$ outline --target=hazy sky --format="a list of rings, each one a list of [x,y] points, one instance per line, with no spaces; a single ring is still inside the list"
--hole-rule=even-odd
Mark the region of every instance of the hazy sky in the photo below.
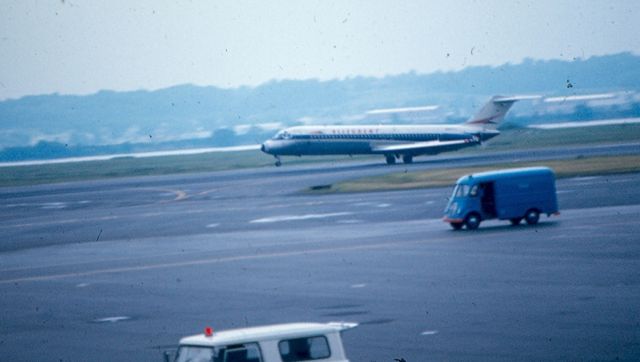
[[[224,87],[259,84],[274,79],[328,79],[362,75],[380,76],[415,71],[425,73],[441,70],[456,70],[471,65],[495,65],[520,62],[525,57],[540,59],[571,59],[628,51],[640,55],[640,1],[540,1],[275,1],[166,1],[0,0],[0,99],[47,93],[78,94],[93,93],[101,89],[120,90],[155,89],[186,83]]]

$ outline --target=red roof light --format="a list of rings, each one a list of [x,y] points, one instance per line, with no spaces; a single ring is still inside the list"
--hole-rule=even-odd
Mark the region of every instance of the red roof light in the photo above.
[[[213,328],[206,326],[208,327],[205,327],[204,333],[206,337],[212,337],[213,333]]]

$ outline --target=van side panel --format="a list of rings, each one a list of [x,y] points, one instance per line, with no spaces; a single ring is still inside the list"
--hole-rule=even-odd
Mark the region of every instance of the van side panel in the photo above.
[[[503,178],[496,180],[494,184],[495,190],[495,198],[497,217],[500,219],[507,219],[523,217],[528,210],[533,208],[539,210],[541,214],[551,214],[558,211],[555,184],[555,176],[551,173],[541,173],[532,175],[513,176],[509,178]]]

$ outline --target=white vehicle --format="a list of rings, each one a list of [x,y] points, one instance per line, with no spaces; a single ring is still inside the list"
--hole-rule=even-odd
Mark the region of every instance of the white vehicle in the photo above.
[[[215,332],[209,327],[205,328],[205,333],[181,338],[175,362],[282,362],[307,361],[348,362],[342,344],[341,335],[342,331],[356,327],[357,323],[333,322],[329,323],[294,323],[235,329]]]

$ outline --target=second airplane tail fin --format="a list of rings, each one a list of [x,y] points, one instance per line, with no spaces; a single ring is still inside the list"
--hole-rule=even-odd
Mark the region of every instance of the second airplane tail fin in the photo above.
[[[491,100],[480,109],[474,116],[467,120],[465,124],[482,128],[490,128],[488,129],[496,128],[503,119],[508,111],[515,102],[519,100],[540,98],[540,96],[515,96],[511,97],[495,96],[491,98]]]

